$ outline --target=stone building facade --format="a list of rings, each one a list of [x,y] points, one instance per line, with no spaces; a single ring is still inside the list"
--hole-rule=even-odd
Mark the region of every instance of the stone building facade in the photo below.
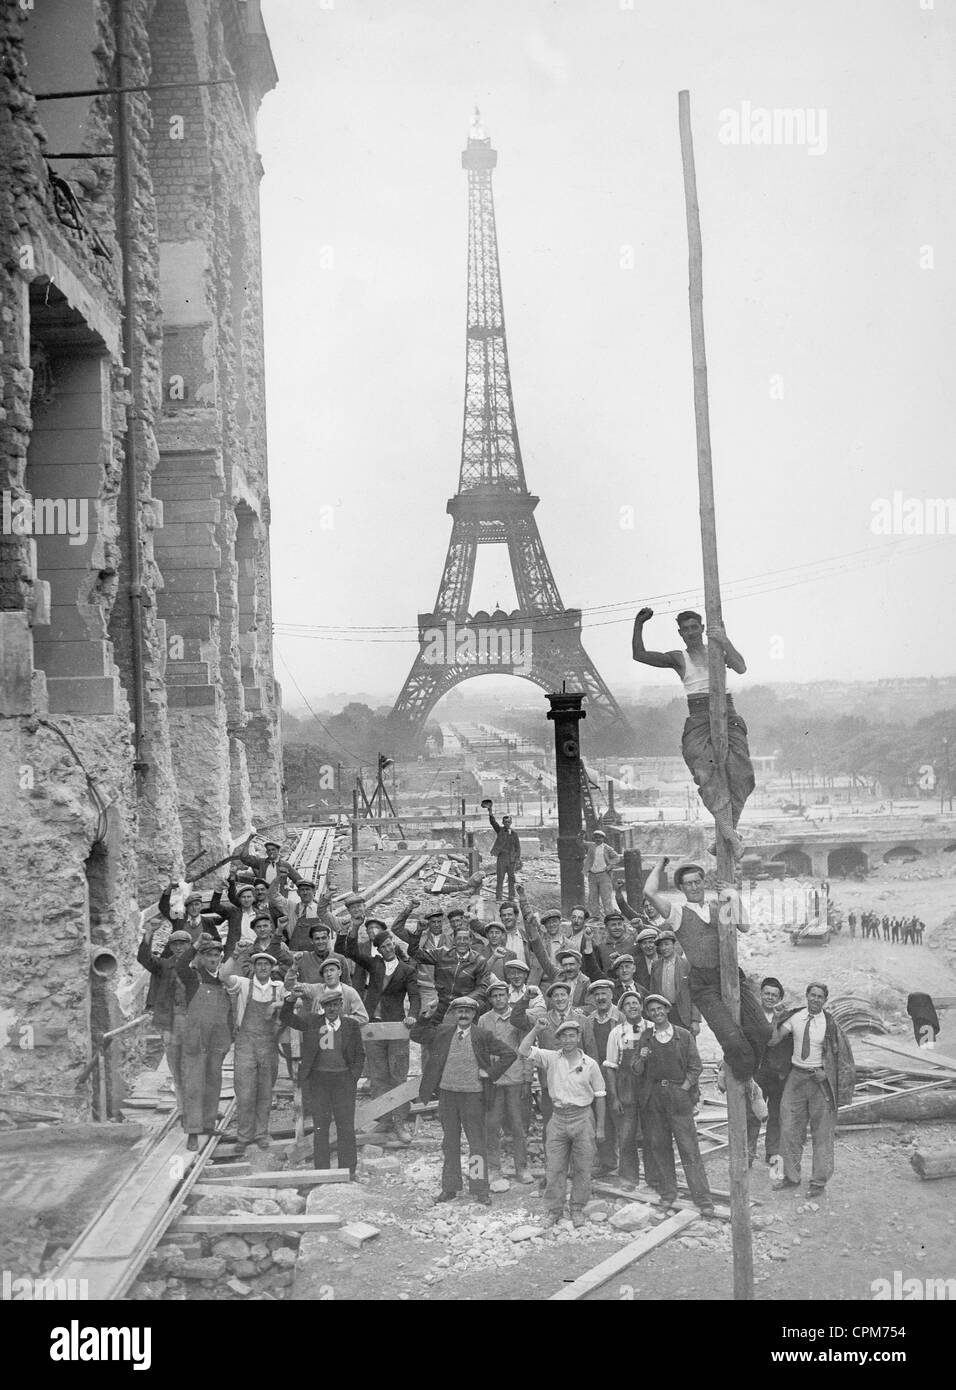
[[[221,857],[250,825],[273,825],[283,818],[278,690],[272,665],[269,539],[255,117],[276,76],[257,0],[5,0],[0,9],[0,499],[0,829],[5,854],[0,903],[0,1100],[21,1094],[52,1114],[98,1113],[97,1087],[82,1079],[99,1031],[117,1024],[134,968],[139,908],[155,901],[166,872],[182,879],[193,856]]]

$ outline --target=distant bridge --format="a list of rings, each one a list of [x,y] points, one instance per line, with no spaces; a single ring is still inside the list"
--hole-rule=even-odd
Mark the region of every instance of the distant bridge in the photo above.
[[[907,835],[905,827],[895,827],[890,831],[826,831],[820,830],[794,831],[786,836],[767,836],[757,839],[746,836],[746,849],[760,854],[762,858],[785,861],[794,876],[810,876],[821,879],[844,876],[882,864],[905,861],[941,851],[956,853],[956,825],[940,826],[929,832],[923,824]]]

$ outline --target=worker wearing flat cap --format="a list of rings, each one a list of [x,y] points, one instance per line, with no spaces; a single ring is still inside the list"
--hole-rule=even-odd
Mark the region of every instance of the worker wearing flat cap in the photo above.
[[[395,935],[400,938],[409,953],[409,960],[415,967],[420,1000],[420,1012],[426,1012],[437,1004],[438,996],[435,984],[435,966],[422,959],[415,960],[411,955],[410,946],[420,937],[420,945],[429,952],[451,951],[454,944],[454,930],[464,923],[465,914],[461,908],[450,908],[446,921],[445,911],[437,902],[428,903],[415,914],[417,921],[395,928]]]
[[[587,991],[591,978],[582,971],[582,953],[569,946],[562,946],[555,952],[557,968],[557,973],[552,978],[562,980],[567,984],[570,991],[572,1007],[579,1008],[586,1012],[587,1006]]]
[[[560,973],[555,953],[563,947],[576,945],[569,938],[559,908],[551,908],[539,913],[525,912],[525,929],[531,969],[531,984],[541,985]],[[524,908],[526,900],[523,894],[521,900]]]
[[[651,991],[651,972],[657,960],[656,943],[658,932],[655,927],[648,927],[639,931],[635,939],[635,946],[634,955],[636,968],[635,975],[635,982],[647,992]]]
[[[269,1148],[269,1125],[273,1093],[279,1066],[279,1032],[278,1015],[286,994],[284,984],[272,976],[278,964],[277,957],[266,949],[256,949],[249,954],[252,976],[243,975],[241,962],[234,956],[223,963],[220,974],[224,988],[233,1000],[235,1032],[234,1076],[237,1107],[237,1151],[241,1156],[252,1142],[263,1151]]]
[[[597,1143],[605,1138],[605,1081],[599,1064],[583,1050],[579,1021],[565,1018],[554,1029],[556,1048],[548,1049],[537,1046],[537,1040],[548,1025],[538,1022],[520,1043],[519,1056],[528,1057],[545,1074],[548,1092],[552,1102],[552,1112],[545,1131],[546,1183],[544,1198],[547,1209],[543,1225],[554,1225],[563,1217],[566,1198],[568,1169],[572,1172],[570,1211],[573,1226],[578,1227],[585,1225],[584,1207],[591,1197],[591,1178]]]
[[[186,1010],[182,1050],[182,1073],[184,1092],[184,1127],[188,1133],[187,1150],[198,1150],[200,1135],[212,1135],[217,1124],[223,1062],[232,1042],[230,999],[219,976],[223,950],[217,939],[203,934],[194,946],[186,947],[176,963],[176,969],[184,988]]]
[[[474,948],[471,925],[462,922],[455,930],[451,949],[431,944],[432,936],[426,940],[422,931],[422,919],[418,920],[417,929],[411,928],[409,953],[410,959],[433,968],[437,1019],[443,1017],[452,1000],[466,992],[483,1003],[487,996],[487,987],[491,977],[489,963],[485,956]]]
[[[443,1135],[443,1165],[441,1190],[435,1201],[444,1202],[454,1199],[462,1189],[461,1160],[461,1135],[463,1129],[469,1149],[468,1182],[470,1195],[482,1205],[491,1205],[487,1158],[487,1118],[494,1084],[518,1058],[514,1049],[492,1031],[478,1024],[479,1002],[475,996],[460,995],[450,999],[445,1020],[439,1021],[438,1007],[430,1018],[419,1018],[409,1037],[423,1046],[423,1068],[419,1099],[427,1104],[437,1092]]]
[[[343,996],[341,988],[327,989],[322,1001],[322,1012],[298,1012],[294,1005],[303,987],[293,987],[282,1008],[279,1023],[303,1034],[299,1074],[304,1103],[308,1097],[308,1109],[313,1118],[313,1158],[315,1169],[331,1168],[330,1125],[335,1121],[337,1167],[347,1168],[351,1179],[356,1178],[357,1148],[355,1133],[355,1113],[357,1086],[366,1060],[361,1025],[356,1019],[342,1016]]]
[[[639,1040],[643,1032],[643,1003],[641,994],[634,988],[623,991],[616,1003],[623,1019],[610,1032],[603,1071],[608,1091],[608,1111],[613,1114],[617,1133],[619,1157],[618,1182],[627,1190],[640,1182],[640,1146],[642,1138],[637,1080],[632,1069],[632,1063],[636,1057]],[[645,1171],[654,1171],[652,1163],[649,1170],[645,1159]]]
[[[161,1034],[175,1093],[178,1118],[183,1121],[185,1109],[185,1091],[183,1075],[183,1048],[188,1000],[184,981],[179,970],[179,964],[187,949],[193,956],[193,937],[190,931],[183,929],[172,930],[167,940],[164,955],[153,955],[153,938],[163,919],[155,917],[146,923],[137,954],[138,963],[151,975],[145,1006],[152,1011],[154,1024]]]
[[[250,853],[249,847],[257,833],[253,830],[240,849],[237,857],[242,864],[252,869],[256,876],[264,879],[271,886],[276,879],[288,878],[295,884],[300,883],[300,876],[288,860],[280,858],[281,846],[276,840],[264,840],[265,856],[258,856]]]
[[[616,909],[605,915],[603,932],[604,940],[600,942],[595,937],[593,927],[584,931],[582,938],[583,963],[585,972],[593,976],[598,975],[606,976],[610,974],[618,956],[634,951],[637,934],[625,923],[622,912]]]
[[[586,1014],[583,1008],[572,1006],[572,987],[567,980],[559,976],[545,986],[544,991],[547,1007],[537,1041],[540,1046],[552,1050],[557,1047],[557,1029],[563,1022],[577,1022],[583,1037]],[[547,1086],[547,1076],[544,1068],[539,1068],[538,1073],[542,1117],[545,1129],[552,1113],[552,1105]],[[541,1018],[539,1011],[529,1011],[528,1025]]]
[[[599,1064],[606,1082],[605,1065],[609,1035],[614,1027],[621,1021],[622,1015],[613,1003],[614,985],[612,979],[598,978],[590,982],[586,1002],[586,1015],[581,1041],[585,1052]],[[617,1137],[613,1114],[605,1117],[605,1137],[597,1142],[596,1176],[606,1177],[617,1171]]]
[[[187,893],[184,898],[185,917],[174,916],[171,901],[173,890],[179,887],[178,881],[170,881],[163,890],[158,903],[159,913],[177,930],[189,931],[191,944],[195,946],[201,934],[206,934],[221,940],[220,928],[226,914],[221,911],[203,911],[203,893],[194,890]],[[163,955],[168,955],[168,949],[164,949]]]
[[[700,1013],[692,1002],[689,983],[690,966],[677,944],[676,934],[667,927],[658,934],[656,943],[657,959],[652,966],[650,974],[652,992],[666,997],[670,1004],[671,1021],[689,1030],[696,1037],[700,1030]]]
[[[645,1139],[645,1151],[648,1181],[658,1190],[662,1209],[669,1211],[676,1201],[677,1189],[674,1148],[676,1142],[690,1195],[705,1218],[714,1216],[713,1202],[699,1148],[694,1119],[694,1108],[699,1095],[698,1082],[702,1067],[693,1034],[670,1020],[671,1005],[666,996],[655,993],[647,996],[644,1002],[644,1013],[649,1025],[641,1037],[633,1070],[638,1080],[639,1107]]]
[[[620,1008],[620,998],[626,992],[637,991],[642,999],[646,992],[636,979],[636,965],[634,953],[629,952],[617,957],[609,973],[614,985],[614,1004]]]

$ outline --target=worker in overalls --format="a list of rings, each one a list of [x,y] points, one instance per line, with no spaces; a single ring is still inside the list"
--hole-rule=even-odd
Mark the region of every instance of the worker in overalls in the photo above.
[[[216,1128],[221,1088],[223,1062],[232,1042],[230,998],[219,975],[223,948],[211,937],[201,937],[194,955],[188,949],[181,959],[179,968],[186,990],[188,1001],[183,1051],[183,1076],[185,1092],[185,1127],[188,1133],[187,1150],[197,1151],[199,1134],[212,1135]]]
[[[234,1070],[237,1111],[237,1155],[242,1156],[251,1143],[264,1150],[269,1148],[269,1123],[273,1092],[278,1073],[279,1058],[277,1017],[286,993],[283,983],[270,978],[277,959],[266,950],[251,953],[252,977],[245,977],[239,973],[241,966],[233,959],[224,964],[221,973],[224,988],[233,998],[236,1025]]]

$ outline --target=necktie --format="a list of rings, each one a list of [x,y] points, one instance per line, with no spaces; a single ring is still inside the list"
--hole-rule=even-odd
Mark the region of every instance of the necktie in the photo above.
[[[803,1036],[801,1051],[801,1060],[809,1058],[810,1052],[810,1034],[812,1018],[808,1014],[808,1017]]]

